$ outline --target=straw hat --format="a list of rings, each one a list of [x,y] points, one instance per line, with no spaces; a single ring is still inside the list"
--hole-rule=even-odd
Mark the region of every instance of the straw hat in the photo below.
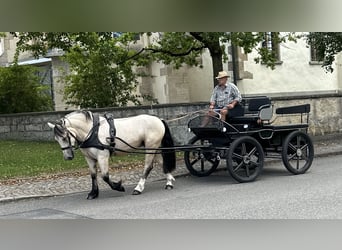
[[[229,76],[226,71],[221,71],[217,74],[219,75],[215,78],[218,79],[226,77],[230,77]]]

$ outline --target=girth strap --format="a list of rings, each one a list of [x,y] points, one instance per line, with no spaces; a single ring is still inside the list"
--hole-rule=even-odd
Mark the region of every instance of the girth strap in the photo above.
[[[110,145],[111,147],[115,148],[115,144],[116,128],[115,130],[113,115],[108,113],[105,113],[104,116],[106,119],[108,123],[110,128],[109,129],[109,134],[110,136],[106,139],[109,139]]]

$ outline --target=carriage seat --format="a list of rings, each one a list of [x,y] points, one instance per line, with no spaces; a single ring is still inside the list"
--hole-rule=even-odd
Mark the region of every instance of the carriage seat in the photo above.
[[[241,105],[237,105],[238,110],[239,110],[243,109],[244,113],[240,111],[240,115],[235,115],[235,110],[233,114],[228,116],[227,122],[233,124],[258,124],[258,122],[262,121],[270,121],[273,115],[273,106],[271,105],[271,101],[269,97],[263,96],[257,96],[259,97],[245,98],[241,103]]]

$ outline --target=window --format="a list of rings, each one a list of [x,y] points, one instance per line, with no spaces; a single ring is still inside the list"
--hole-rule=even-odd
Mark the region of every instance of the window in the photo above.
[[[310,61],[313,62],[322,62],[323,60],[322,56],[319,55],[317,49],[315,48],[316,47],[311,45],[310,48]]]
[[[117,38],[121,36],[123,32],[112,32],[112,36],[115,38]]]
[[[115,38],[121,37],[123,34],[123,32],[112,32],[112,37]],[[136,41],[140,40],[140,34],[138,33],[137,32],[134,36],[134,40]]]
[[[279,32],[265,32],[264,35],[264,40],[262,43],[262,47],[266,48],[267,50],[272,51],[275,55],[278,62],[280,62],[280,49],[279,36]]]
[[[318,64],[322,63],[322,62],[324,58],[325,57],[321,54],[319,52],[316,45],[315,44],[315,39],[313,38],[311,38],[310,45],[310,64]]]

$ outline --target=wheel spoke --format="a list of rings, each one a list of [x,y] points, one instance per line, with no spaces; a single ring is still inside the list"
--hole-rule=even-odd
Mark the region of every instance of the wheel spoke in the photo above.
[[[237,167],[232,170],[235,172],[237,172],[243,165],[243,161],[241,161],[240,164],[239,163]]]
[[[248,155],[250,158],[253,154],[254,156],[254,154],[257,150],[255,146],[248,154]]]
[[[249,177],[250,175],[249,166],[250,165],[246,164],[246,176]]]
[[[297,148],[300,148],[300,141],[301,137],[299,136],[295,137],[297,138]]]
[[[300,149],[303,151],[308,148],[308,144],[304,144]]]
[[[240,160],[244,159],[243,158],[243,156],[236,153],[233,153],[233,158],[235,159],[236,158]]]
[[[241,145],[241,154],[244,155],[246,154],[246,145],[247,144],[243,143]]]
[[[289,148],[290,148],[295,151],[297,150],[297,147],[295,146],[291,143],[288,144]]]
[[[204,159],[201,159],[201,170],[200,168],[201,172],[204,172]]]
[[[197,158],[192,161],[190,163],[192,166],[197,163],[200,159]]]
[[[288,159],[289,161],[293,159],[296,155],[296,153],[293,154],[291,155],[292,154],[288,155]]]
[[[207,161],[213,164],[215,163],[215,160],[211,159],[207,159]]]

